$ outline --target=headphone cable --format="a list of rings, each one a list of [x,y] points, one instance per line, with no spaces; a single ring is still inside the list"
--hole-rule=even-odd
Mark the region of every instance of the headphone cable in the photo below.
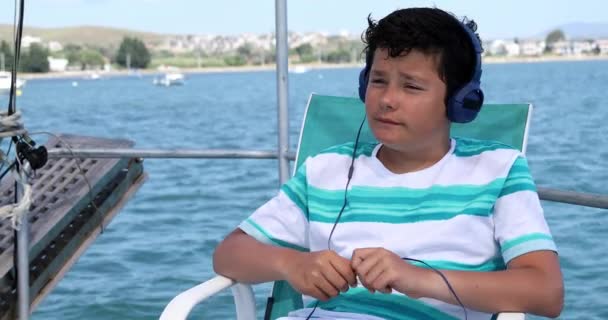
[[[329,250],[331,250],[331,239],[339,221],[348,202],[347,197],[348,188],[352,179],[354,171],[354,164],[356,157],[356,153],[358,146],[361,132],[366,119],[365,115],[359,127],[355,141],[351,157],[351,161],[348,172],[347,180],[344,191],[344,197],[343,204],[331,229],[327,244]],[[422,260],[404,257],[402,257],[403,260],[421,263],[439,275],[446,284],[448,288],[464,312],[465,320],[468,320],[467,310],[447,278],[443,273]],[[307,317],[306,320],[310,319],[316,310],[319,304],[319,300],[317,300],[314,305],[313,309]]]
[[[361,132],[366,119],[366,115],[365,115],[359,127],[356,137],[351,158],[351,162],[349,168],[347,177],[347,181],[344,190],[344,197],[343,204],[331,229],[327,244],[328,250],[331,250],[331,239],[336,227],[347,204],[347,193],[354,171],[354,162],[356,158],[356,152],[358,145]],[[309,320],[318,307],[319,301],[318,299],[314,305],[313,309],[307,317],[306,320]]]
[[[403,260],[416,262],[420,263],[424,265],[436,273],[440,276],[447,286],[449,290],[456,300],[463,311],[464,312],[465,320],[468,320],[468,317],[467,310],[447,278],[442,272],[425,262],[421,260],[410,258],[404,257],[400,258]]]

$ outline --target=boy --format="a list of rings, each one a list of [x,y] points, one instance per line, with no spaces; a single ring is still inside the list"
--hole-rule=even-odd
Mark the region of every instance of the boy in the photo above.
[[[219,245],[214,255],[215,272],[244,283],[286,280],[298,291],[318,299],[315,308],[293,311],[288,319],[305,319],[313,313],[315,318],[342,319],[489,319],[497,312],[510,311],[558,317],[563,305],[563,282],[555,248],[526,161],[518,151],[498,143],[449,137],[450,121],[458,118],[453,112],[453,99],[480,75],[479,54],[475,52],[474,23],[463,24],[450,14],[435,8],[412,8],[395,11],[376,23],[368,18],[369,27],[365,33],[367,63],[364,75],[364,98],[368,124],[379,144],[352,143],[334,147],[306,160],[292,179],[283,185],[278,195],[258,209]],[[465,109],[474,109],[481,101],[466,102]],[[427,264],[409,262],[403,259],[418,259]],[[483,100],[482,94],[474,90],[477,100]],[[440,269],[441,276],[427,266]]]

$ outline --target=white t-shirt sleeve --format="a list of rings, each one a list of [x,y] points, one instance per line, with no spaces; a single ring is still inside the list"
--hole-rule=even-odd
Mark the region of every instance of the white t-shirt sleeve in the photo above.
[[[309,251],[309,241],[308,237],[309,231],[307,200],[307,190],[306,165],[302,164],[294,176],[282,186],[278,194],[273,198],[260,207],[249,217],[239,225],[240,229],[262,242],[273,245],[295,249],[301,251]]]
[[[499,243],[505,264],[519,256],[533,251],[546,250],[557,251],[556,247],[545,219],[543,210],[537,193],[535,184],[529,170],[527,160],[520,154],[515,160],[510,168],[503,187],[494,207],[495,240]]]

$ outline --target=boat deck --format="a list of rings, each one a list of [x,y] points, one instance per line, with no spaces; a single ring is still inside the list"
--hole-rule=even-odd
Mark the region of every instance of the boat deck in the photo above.
[[[95,159],[51,158],[43,168],[36,171],[30,181],[33,187],[32,205],[28,214],[29,228],[30,289],[31,311],[48,294],[127,201],[144,182],[146,175],[143,170],[143,161],[137,158]],[[0,220],[0,319],[14,318],[16,307],[16,274],[14,266],[14,245],[15,233],[11,226],[11,220]],[[61,135],[60,139],[50,138],[46,145],[47,149],[54,148],[127,148],[133,146],[133,142],[126,140],[105,139],[68,135]],[[0,206],[14,202],[14,178],[6,176],[0,187]]]

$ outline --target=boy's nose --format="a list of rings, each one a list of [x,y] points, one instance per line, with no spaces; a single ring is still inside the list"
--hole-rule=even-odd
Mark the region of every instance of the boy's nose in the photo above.
[[[398,90],[392,86],[387,86],[383,93],[381,97],[381,105],[383,109],[395,109],[398,104]]]

